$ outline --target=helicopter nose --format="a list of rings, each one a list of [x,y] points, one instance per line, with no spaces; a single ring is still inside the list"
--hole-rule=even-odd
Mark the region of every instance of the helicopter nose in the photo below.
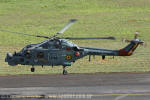
[[[7,53],[7,55],[5,59],[5,62],[8,62],[9,65],[13,66],[17,65],[16,61],[12,54],[11,53]]]
[[[12,58],[13,57],[11,53],[7,53],[7,55],[5,59],[5,62],[9,62]]]

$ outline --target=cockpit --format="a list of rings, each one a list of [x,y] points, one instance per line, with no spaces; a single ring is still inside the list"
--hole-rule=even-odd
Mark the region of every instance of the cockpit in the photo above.
[[[36,45],[37,44],[30,44],[26,46],[20,51],[25,51],[32,47]]]

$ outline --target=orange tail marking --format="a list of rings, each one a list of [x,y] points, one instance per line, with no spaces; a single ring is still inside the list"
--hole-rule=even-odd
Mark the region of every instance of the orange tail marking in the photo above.
[[[123,50],[125,49],[120,49],[119,52],[119,56],[130,56],[136,48],[138,45],[138,43],[137,43],[128,51]]]
[[[128,55],[131,55],[135,49],[138,45],[137,42],[128,53]]]

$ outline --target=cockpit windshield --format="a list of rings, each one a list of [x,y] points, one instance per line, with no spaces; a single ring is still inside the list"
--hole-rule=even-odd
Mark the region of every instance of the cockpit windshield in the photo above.
[[[34,46],[35,45],[37,44],[30,44],[26,46],[21,50],[22,51],[20,52],[25,51],[30,48]]]
[[[50,45],[47,41],[46,43],[45,43],[39,46],[42,47],[44,49],[48,49]]]

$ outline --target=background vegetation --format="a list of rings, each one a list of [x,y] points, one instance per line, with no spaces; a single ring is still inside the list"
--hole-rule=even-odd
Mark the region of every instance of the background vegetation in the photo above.
[[[80,46],[84,46],[104,48],[115,49],[119,49],[123,47],[128,44],[120,42],[123,37],[133,39],[135,31],[140,31],[140,39],[146,41],[146,46],[140,46],[136,51],[134,55],[130,57],[116,57],[113,60],[112,57],[107,57],[106,60],[101,60],[101,56],[98,56],[90,62],[88,62],[88,57],[79,60],[72,65],[72,67],[67,68],[69,73],[85,73],[108,72],[150,72],[150,0],[0,0],[0,30],[7,30],[15,32],[20,32],[37,35],[44,35],[49,36],[53,35],[57,32],[67,23],[69,19],[78,19],[78,21],[69,29],[61,36],[84,37],[89,36],[93,37],[100,36],[114,36],[118,39],[114,41],[108,40],[72,41]],[[30,73],[30,66],[18,66],[12,67],[5,63],[4,60],[7,52],[11,52],[18,51],[22,49],[26,45],[32,43],[37,43],[42,41],[45,39],[31,37],[5,32],[0,32],[0,75],[16,74],[39,74],[58,73],[62,73],[62,67],[57,66],[53,68],[47,66],[43,68],[37,66],[35,73]]]

